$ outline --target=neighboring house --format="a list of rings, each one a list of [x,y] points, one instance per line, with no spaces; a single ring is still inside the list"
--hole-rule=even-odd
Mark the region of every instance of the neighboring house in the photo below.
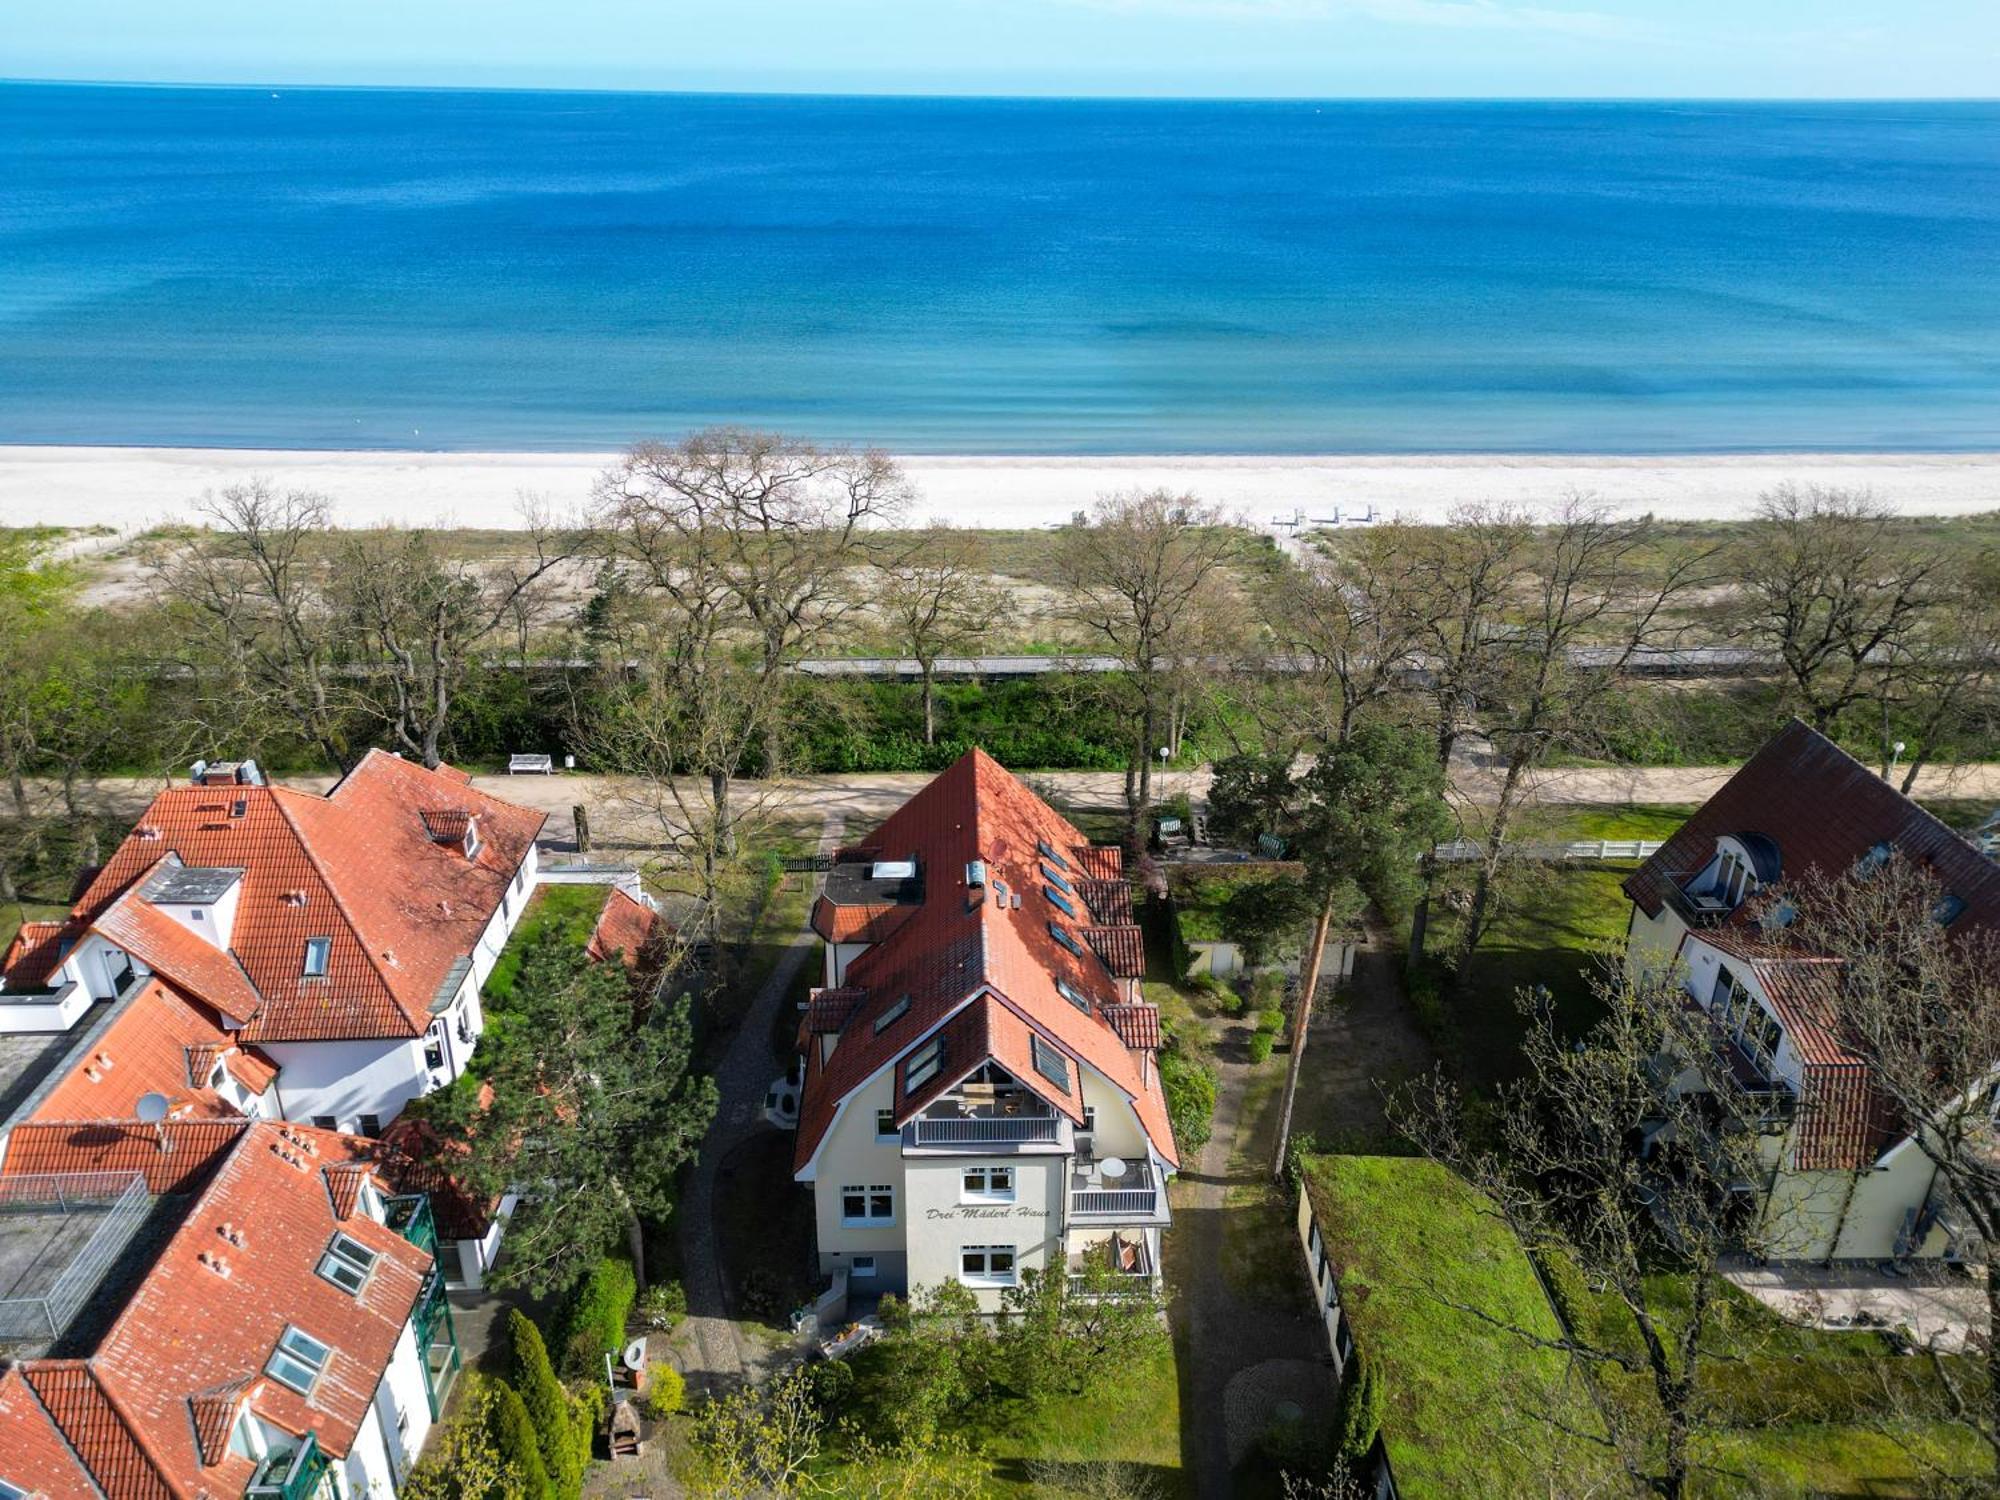
[[[1438,1163],[1415,1157],[1321,1156],[1306,1158],[1296,1220],[1311,1294],[1336,1380],[1355,1381],[1365,1361],[1382,1395],[1380,1426],[1361,1475],[1377,1498],[1606,1493],[1621,1479],[1581,1371],[1556,1350],[1537,1348],[1512,1330],[1556,1341],[1563,1330],[1529,1258],[1508,1226],[1469,1184]]]
[[[323,797],[267,784],[254,764],[197,764],[191,784],[161,791],[108,862],[92,875],[65,921],[26,924],[0,963],[0,1131],[28,1119],[134,1116],[144,1095],[161,1095],[171,1117],[242,1112],[375,1136],[412,1100],[462,1074],[484,1022],[478,995],[537,878],[536,841],[546,817],[484,795],[452,767],[431,770],[375,750]]]
[[[1962,1255],[1971,1248],[1933,1190],[1933,1165],[1871,1084],[1868,1065],[1844,1044],[1834,1018],[1839,962],[1775,943],[1750,897],[1816,870],[1831,877],[1900,855],[1929,870],[1945,894],[1935,915],[1955,935],[2000,923],[2000,866],[1821,735],[1795,721],[1759,750],[1623,887],[1634,903],[1628,931],[1628,962],[1641,969],[1674,966],[1690,999],[1714,1024],[1714,1038],[1742,1091],[1730,1108],[1753,1110],[1767,1177],[1744,1187],[1758,1199],[1762,1243],[1775,1259],[1867,1259]],[[1687,1071],[1671,1086],[1684,1088],[1695,1075]]]
[[[794,1174],[814,1189],[821,1270],[845,1277],[851,1295],[912,1289],[958,1278],[991,1310],[1027,1268],[1076,1272],[1095,1256],[1134,1276],[1158,1278],[1168,1178],[1178,1167],[1156,1055],[1161,1041],[1158,1012],[1138,996],[1145,956],[1118,850],[1097,847],[983,751],[970,751],[864,839],[836,855],[811,920],[825,942],[825,986],[813,991],[799,1030],[805,1061]]]
[[[0,1301],[0,1334],[19,1361],[0,1374],[0,1495],[70,1500],[184,1500],[242,1495],[262,1500],[352,1500],[395,1494],[442,1409],[461,1361],[433,1253],[428,1200],[397,1192],[356,1137],[278,1122],[181,1120],[162,1122],[29,1123],[13,1130],[0,1163],[0,1265],[9,1295]]]

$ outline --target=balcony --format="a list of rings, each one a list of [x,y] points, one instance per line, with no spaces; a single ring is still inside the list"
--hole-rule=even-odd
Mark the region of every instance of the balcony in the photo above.
[[[390,1197],[386,1201],[385,1224],[412,1244],[435,1255],[437,1248],[437,1235],[428,1194],[416,1193]]]
[[[246,1500],[321,1500],[331,1487],[328,1483],[330,1460],[318,1447],[315,1435],[308,1433],[296,1448],[273,1451],[260,1462],[246,1491]]]
[[[1065,1153],[1071,1145],[1072,1124],[1037,1097],[1022,1089],[981,1089],[969,1084],[965,1091],[937,1099],[901,1130],[903,1150],[981,1153],[1039,1150]]]
[[[1166,1223],[1167,1217],[1163,1185],[1148,1162],[1128,1162],[1122,1174],[1106,1174],[1102,1161],[1078,1161],[1071,1182],[1069,1221],[1073,1224],[1105,1224]]]
[[[1667,901],[1690,927],[1705,927],[1717,925],[1736,909],[1725,898],[1711,890],[1693,892],[1687,887],[1705,871],[1673,871],[1667,874]]]

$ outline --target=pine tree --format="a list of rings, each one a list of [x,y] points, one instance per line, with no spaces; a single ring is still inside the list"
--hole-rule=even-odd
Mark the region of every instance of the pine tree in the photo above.
[[[583,1455],[577,1442],[578,1428],[572,1401],[554,1375],[540,1331],[519,1309],[511,1309],[508,1318],[512,1350],[511,1377],[532,1425],[554,1500],[577,1500],[581,1489]]]
[[[523,1500],[555,1500],[528,1411],[519,1393],[508,1383],[496,1380],[491,1383],[493,1401],[489,1414],[493,1443],[503,1463],[510,1466],[521,1476]]]

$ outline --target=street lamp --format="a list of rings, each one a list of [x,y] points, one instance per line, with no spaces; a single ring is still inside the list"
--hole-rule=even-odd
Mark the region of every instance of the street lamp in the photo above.
[[[1905,742],[1899,740],[1893,743],[1892,752],[1892,758],[1889,765],[1886,779],[1892,779],[1901,756],[1906,748]]]

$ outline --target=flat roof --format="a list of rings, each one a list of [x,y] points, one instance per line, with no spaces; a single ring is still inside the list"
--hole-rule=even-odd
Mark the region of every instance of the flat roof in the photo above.
[[[1307,1192],[1339,1282],[1341,1304],[1362,1358],[1373,1363],[1385,1397],[1382,1437],[1399,1493],[1410,1499],[1515,1493],[1525,1473],[1554,1485],[1551,1492],[1584,1492],[1612,1473],[1605,1450],[1552,1426],[1553,1414],[1573,1429],[1589,1433],[1602,1426],[1587,1391],[1562,1354],[1538,1348],[1471,1311],[1554,1340],[1562,1331],[1524,1249],[1487,1200],[1453,1172],[1425,1158],[1325,1155],[1307,1160]]]
[[[93,1035],[97,1024],[113,1007],[115,1001],[96,1001],[68,1029],[58,1032],[0,1032],[0,1127],[5,1127],[59,1070],[83,1040]],[[26,1000],[36,997],[13,997]]]
[[[208,904],[218,900],[244,876],[243,868],[213,867],[191,867],[169,864],[159,870],[143,887],[141,894],[145,900],[158,904]]]
[[[919,867],[914,875],[875,878],[877,864],[892,864],[900,862],[888,856],[879,859],[872,854],[867,857],[847,857],[836,860],[827,871],[823,888],[824,897],[835,906],[881,906],[921,904],[923,897],[923,872]]]

